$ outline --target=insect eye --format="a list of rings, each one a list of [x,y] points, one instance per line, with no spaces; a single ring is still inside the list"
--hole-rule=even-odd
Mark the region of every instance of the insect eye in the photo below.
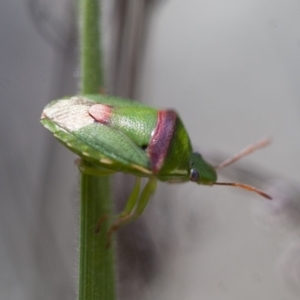
[[[199,181],[200,175],[198,171],[199,170],[197,170],[193,168],[190,170],[190,181],[194,181],[195,182]]]

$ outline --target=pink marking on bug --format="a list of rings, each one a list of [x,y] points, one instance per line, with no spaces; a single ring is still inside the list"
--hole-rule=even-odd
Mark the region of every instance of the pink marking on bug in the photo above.
[[[156,127],[153,132],[151,141],[147,149],[148,154],[151,162],[153,173],[157,174],[161,168],[163,164],[164,160],[168,153],[169,147],[171,143],[174,134],[177,116],[176,112],[172,110],[159,110],[158,113],[158,117]]]
[[[110,121],[110,117],[112,112],[112,108],[110,106],[101,104],[95,104],[90,107],[88,111],[91,116],[98,122],[104,124],[108,124]]]

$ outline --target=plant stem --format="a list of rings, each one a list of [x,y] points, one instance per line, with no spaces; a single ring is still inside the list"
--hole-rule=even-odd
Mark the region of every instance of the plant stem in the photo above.
[[[109,177],[99,177],[82,174],[81,181],[81,208],[80,215],[79,278],[79,300],[98,300],[100,299],[111,300],[115,299],[114,248],[113,242],[109,249],[106,248],[107,238],[106,233],[109,226],[109,222],[105,221],[99,233],[95,233],[96,225],[102,215],[111,215],[111,209],[112,205],[110,200],[109,181]],[[93,94],[98,93],[104,85],[103,64],[102,53],[100,43],[100,34],[99,25],[101,24],[100,17],[99,0],[79,0],[81,67],[81,94]]]

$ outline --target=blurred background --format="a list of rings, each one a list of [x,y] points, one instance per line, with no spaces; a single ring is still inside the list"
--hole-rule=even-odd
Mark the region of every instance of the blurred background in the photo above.
[[[252,193],[228,187],[203,187],[190,183],[182,185],[160,184],[142,219],[118,232],[118,286],[120,299],[273,299],[300,299],[300,191],[299,187],[300,121],[300,2],[292,0],[226,0],[134,0],[114,1],[104,0],[103,5],[103,42],[105,53],[107,76],[107,91],[112,94],[135,99],[162,108],[175,108],[180,114],[195,148],[212,162],[217,163],[263,136],[273,136],[272,145],[219,172],[222,181],[237,181],[255,185],[273,195],[273,201],[268,201]],[[1,195],[0,226],[0,299],[76,299],[79,174],[74,163],[75,156],[58,143],[39,123],[41,111],[49,101],[63,96],[77,94],[79,73],[76,11],[75,0],[0,1],[0,94],[1,98],[0,121],[0,181]],[[121,209],[126,195],[130,192],[132,177],[119,174],[112,181],[117,211]]]

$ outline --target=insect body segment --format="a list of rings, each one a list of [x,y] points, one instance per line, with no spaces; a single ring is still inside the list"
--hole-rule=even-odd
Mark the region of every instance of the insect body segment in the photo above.
[[[112,128],[121,132],[125,135],[139,147],[145,149],[148,145],[150,141],[153,129],[154,129],[157,121],[157,110],[151,108],[143,107],[138,108],[133,115],[133,109],[130,107],[122,107],[99,104],[94,104],[89,108],[88,112],[96,121],[111,127]]]
[[[189,177],[191,181],[201,184],[211,185],[215,183],[217,179],[217,174],[215,168],[210,165],[210,164],[206,163],[202,157],[200,153],[194,152],[196,153],[192,153],[192,154],[189,161],[190,171]]]
[[[164,111],[160,110],[157,114],[157,120],[156,125],[153,131],[152,130],[152,135],[147,151],[151,162],[151,166],[154,174],[158,174],[162,167],[164,163],[170,149],[172,139],[173,139],[176,127],[177,114],[171,110],[166,110]]]
[[[149,160],[148,167],[151,172],[163,181],[171,181],[182,182],[188,180],[188,160],[192,150],[190,140],[182,123],[176,112],[172,110],[157,110],[146,107],[141,107],[135,110],[134,115],[131,107],[118,107],[100,104],[94,104],[88,109],[89,113],[96,121],[109,127],[123,134],[133,142],[142,150],[144,150]]]

